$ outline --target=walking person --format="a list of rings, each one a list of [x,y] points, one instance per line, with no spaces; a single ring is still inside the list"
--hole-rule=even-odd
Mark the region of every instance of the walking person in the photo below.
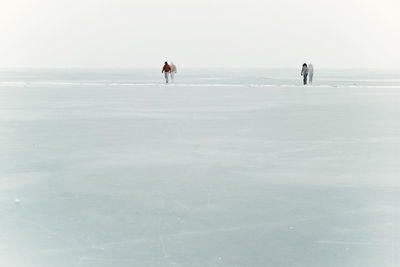
[[[309,62],[308,68],[309,84],[312,84],[313,82],[313,71],[314,73],[313,65],[310,63]]]
[[[167,61],[166,61],[163,67],[162,72],[163,73],[164,73],[165,78],[167,84],[169,81],[169,75],[171,71],[171,69],[170,65],[168,65]]]
[[[302,67],[301,74],[303,77],[303,85],[306,85],[307,84],[308,68],[306,63],[304,63]]]
[[[170,76],[171,74],[171,79],[174,83],[175,80],[174,77],[177,72],[177,70],[176,66],[172,61],[171,63],[171,69]]]

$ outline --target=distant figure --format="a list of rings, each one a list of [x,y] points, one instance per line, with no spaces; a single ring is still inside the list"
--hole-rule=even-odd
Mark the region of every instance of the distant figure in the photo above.
[[[170,74],[171,70],[170,64],[169,66],[167,62],[165,62],[164,67],[163,65],[162,73],[164,73],[166,82],[167,83],[169,82],[168,75]]]
[[[172,61],[171,63],[171,80],[174,81],[174,77],[177,72],[177,70],[176,66]]]
[[[313,67],[313,66],[310,62],[308,66],[309,83],[310,84],[312,84],[313,80],[313,70],[314,72]]]
[[[308,68],[306,63],[304,63],[302,67],[301,75],[303,76],[303,84],[305,85],[307,84]]]

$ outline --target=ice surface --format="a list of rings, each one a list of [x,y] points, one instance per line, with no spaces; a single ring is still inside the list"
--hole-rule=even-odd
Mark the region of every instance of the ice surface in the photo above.
[[[178,73],[176,84],[164,85],[158,70],[48,70],[2,71],[0,81],[0,254],[1,266],[18,267],[235,266],[400,266],[400,194],[399,190],[400,106],[400,85],[392,73],[356,71],[341,76],[332,70],[319,71],[315,69],[315,86],[302,87],[298,70],[196,70]]]

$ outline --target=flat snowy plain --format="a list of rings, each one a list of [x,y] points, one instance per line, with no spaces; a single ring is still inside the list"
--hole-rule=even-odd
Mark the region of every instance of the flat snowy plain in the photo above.
[[[398,73],[353,70],[344,77],[339,71],[316,69],[314,86],[301,87],[300,70],[192,70],[178,73],[176,84],[164,85],[160,70],[1,70],[0,82],[0,265],[7,267],[50,267],[215,266],[333,266],[400,266],[400,260],[400,122],[400,81]]]

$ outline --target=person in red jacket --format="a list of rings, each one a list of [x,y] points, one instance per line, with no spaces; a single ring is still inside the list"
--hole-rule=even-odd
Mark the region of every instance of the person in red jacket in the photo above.
[[[169,66],[167,62],[166,61],[163,67],[162,72],[163,74],[164,72],[166,83],[170,82],[169,81],[169,75],[171,71],[171,69],[170,64]]]

